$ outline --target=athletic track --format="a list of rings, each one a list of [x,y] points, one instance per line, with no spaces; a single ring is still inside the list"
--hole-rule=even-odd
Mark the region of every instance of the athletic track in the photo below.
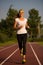
[[[17,44],[14,44],[14,45],[2,47],[0,47],[0,65],[22,65],[22,61],[21,63],[22,60],[22,57],[20,56],[19,49]],[[27,62],[23,65],[43,65],[43,46],[40,45],[35,42],[27,42],[26,47],[26,52],[27,50],[26,54],[26,58]]]

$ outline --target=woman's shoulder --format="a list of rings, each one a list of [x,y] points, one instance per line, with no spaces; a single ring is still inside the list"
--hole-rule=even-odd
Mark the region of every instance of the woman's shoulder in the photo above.
[[[16,18],[15,17],[15,21],[18,21],[20,19]]]
[[[15,20],[18,20],[18,18],[15,18]]]
[[[26,22],[27,20],[27,18],[23,18],[25,19]]]

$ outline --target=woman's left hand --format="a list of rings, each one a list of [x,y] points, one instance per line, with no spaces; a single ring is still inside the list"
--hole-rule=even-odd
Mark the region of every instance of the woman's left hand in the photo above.
[[[30,28],[28,24],[26,24],[26,28],[30,29],[28,28]]]

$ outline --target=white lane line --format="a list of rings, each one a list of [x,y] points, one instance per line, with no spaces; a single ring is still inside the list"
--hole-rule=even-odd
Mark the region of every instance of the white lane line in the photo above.
[[[14,45],[12,45],[8,47],[1,49],[0,52],[2,52],[3,51],[16,45],[15,43]]]
[[[12,56],[20,49],[18,48],[8,56],[5,60],[0,63],[0,65],[2,65]]]
[[[39,65],[42,65],[36,53],[31,44],[30,42],[29,44],[34,55]]]

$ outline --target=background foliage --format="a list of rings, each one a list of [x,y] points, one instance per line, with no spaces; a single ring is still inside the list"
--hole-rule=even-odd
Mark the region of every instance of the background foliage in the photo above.
[[[16,33],[14,29],[14,24],[16,16],[17,18],[18,10],[12,8],[12,6],[10,6],[9,10],[8,10],[6,19],[1,19],[0,24],[0,42],[3,42],[11,40],[16,40]],[[35,9],[30,9],[32,10],[28,11],[29,16],[28,17],[28,24],[30,27],[31,28],[27,30],[29,35],[28,39],[31,41],[35,41],[42,40],[43,42],[43,35],[41,31],[42,31],[43,27],[43,25],[41,25],[41,16],[39,15],[39,11]]]

